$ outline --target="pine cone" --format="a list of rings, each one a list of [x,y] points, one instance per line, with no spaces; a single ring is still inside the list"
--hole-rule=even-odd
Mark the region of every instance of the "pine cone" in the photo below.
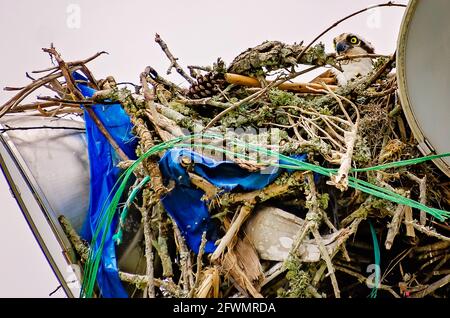
[[[225,74],[213,71],[208,73],[204,75],[197,76],[197,82],[190,87],[188,94],[189,98],[197,99],[209,97],[213,96],[219,93],[221,89],[224,89],[226,84],[224,76]]]

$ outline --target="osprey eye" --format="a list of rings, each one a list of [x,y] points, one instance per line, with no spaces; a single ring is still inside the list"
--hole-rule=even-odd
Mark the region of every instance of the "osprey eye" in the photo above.
[[[357,44],[359,41],[357,37],[353,36],[352,38],[351,36],[350,43],[353,44]]]

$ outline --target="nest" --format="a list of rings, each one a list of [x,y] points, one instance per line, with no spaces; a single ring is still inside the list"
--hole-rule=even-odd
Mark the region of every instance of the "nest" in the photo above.
[[[203,235],[197,255],[190,249],[176,223],[161,205],[160,199],[172,190],[173,185],[163,182],[158,162],[164,151],[156,151],[134,169],[135,182],[129,193],[149,175],[150,181],[135,200],[128,217],[121,226],[125,240],[138,237],[138,263],[119,264],[119,276],[132,297],[337,297],[447,297],[449,293],[449,277],[450,228],[446,220],[450,206],[449,180],[428,160],[406,165],[389,163],[421,158],[416,142],[408,126],[396,93],[397,83],[391,71],[395,66],[395,56],[368,56],[374,60],[374,70],[366,76],[356,78],[345,86],[335,86],[332,78],[321,77],[309,83],[291,82],[297,77],[319,67],[338,67],[342,61],[358,57],[341,57],[326,53],[323,45],[290,45],[275,41],[266,42],[239,55],[228,67],[219,59],[211,67],[189,66],[190,74],[184,71],[158,34],[155,39],[171,62],[169,72],[174,69],[188,81],[189,87],[179,87],[149,66],[140,75],[138,84],[120,84],[111,76],[98,81],[86,65],[104,52],[82,61],[65,62],[55,48],[44,49],[58,64],[54,67],[36,73],[47,73],[19,90],[17,95],[0,108],[0,116],[9,113],[36,114],[42,116],[81,116],[81,104],[95,120],[91,105],[120,103],[131,118],[135,135],[139,138],[138,155],[147,153],[162,143],[192,134],[192,149],[205,154],[205,145],[215,149],[207,155],[234,162],[248,172],[260,172],[279,163],[267,151],[283,156],[306,155],[307,167],[296,162],[263,189],[248,192],[238,188],[230,192],[223,191],[195,172],[195,162],[182,162],[194,186],[203,191],[210,215],[217,221],[220,236],[213,254],[204,253],[207,237]],[[81,265],[89,260],[89,244],[81,240],[62,216],[61,222],[78,254]],[[71,74],[75,71],[83,73],[89,80],[89,85],[97,91],[92,98],[84,98]],[[38,88],[51,89],[57,96],[45,96],[30,104],[22,103],[23,99]],[[120,168],[127,169],[133,164],[108,135],[101,122],[97,123],[121,158]],[[231,147],[224,142],[230,140],[239,141]],[[307,65],[306,69],[298,70],[298,65]],[[124,251],[118,246],[118,255]]]

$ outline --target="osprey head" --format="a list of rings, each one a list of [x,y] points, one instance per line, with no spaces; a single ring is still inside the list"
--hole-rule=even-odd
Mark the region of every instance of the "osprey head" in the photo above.
[[[374,48],[371,43],[365,40],[361,37],[357,35],[350,33],[343,33],[335,38],[333,40],[336,51],[338,55],[343,54],[363,54],[365,53],[370,54],[374,53]]]

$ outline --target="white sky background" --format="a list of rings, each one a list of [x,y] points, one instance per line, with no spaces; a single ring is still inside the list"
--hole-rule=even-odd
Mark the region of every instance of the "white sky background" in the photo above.
[[[170,63],[153,39],[158,32],[182,65],[210,65],[220,56],[228,64],[241,52],[266,40],[277,40],[288,43],[309,42],[318,34],[333,23],[348,14],[373,4],[388,1],[362,0],[288,0],[284,1],[254,0],[234,0],[220,1],[194,0],[188,1],[108,0],[41,0],[37,1],[15,0],[0,0],[0,86],[22,86],[30,82],[25,77],[25,72],[45,68],[51,66],[48,55],[41,51],[41,47],[48,47],[52,41],[66,61],[84,59],[99,51],[108,51],[110,55],[104,55],[88,65],[97,79],[112,75],[120,82],[125,81],[138,82],[139,75],[148,64],[164,75]],[[11,196],[4,182],[0,182],[0,241],[6,243],[8,253],[2,252],[0,260],[0,297],[11,296],[27,296],[46,297],[56,286],[44,260],[35,252],[36,244],[25,223],[18,218],[19,210],[12,208]],[[377,11],[366,12],[342,23],[321,39],[325,43],[327,51],[332,51],[332,39],[341,32],[352,32],[361,35],[375,46],[377,53],[390,54],[395,50],[397,36],[404,8],[382,8]],[[26,283],[4,278],[5,273],[9,275],[26,273]],[[12,92],[0,91],[0,105],[13,96]],[[187,86],[184,80],[175,73],[168,77],[175,82]],[[22,284],[29,286],[25,291]],[[408,0],[398,0],[398,4]],[[15,242],[21,246],[14,247]]]

